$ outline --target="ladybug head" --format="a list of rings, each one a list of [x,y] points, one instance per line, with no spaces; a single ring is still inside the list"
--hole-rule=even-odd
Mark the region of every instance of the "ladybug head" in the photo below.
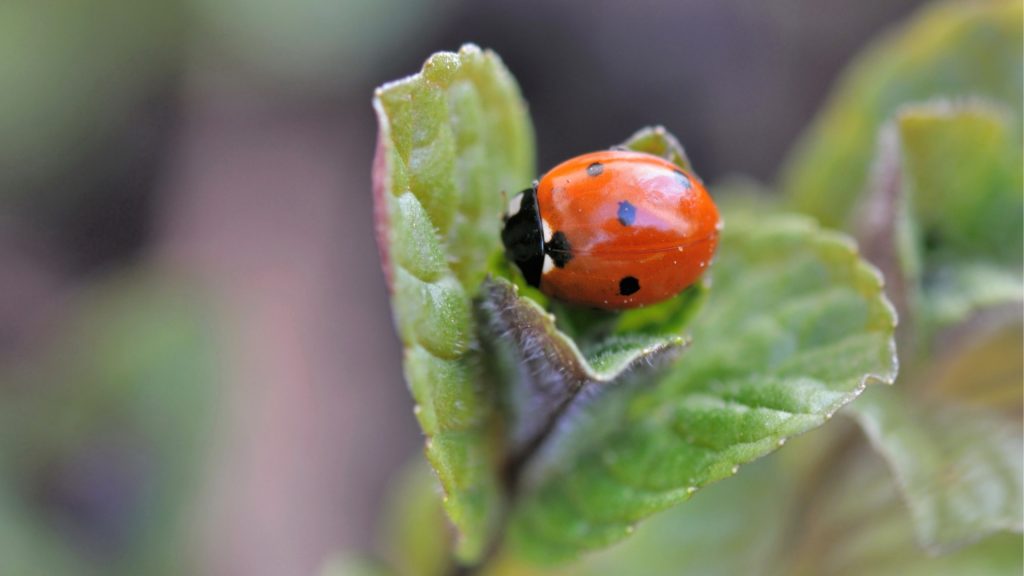
[[[535,287],[539,286],[544,260],[544,244],[541,221],[536,196],[536,187],[527,189],[513,197],[509,203],[508,212],[503,216],[504,226],[501,236],[508,258],[518,266],[528,284]]]

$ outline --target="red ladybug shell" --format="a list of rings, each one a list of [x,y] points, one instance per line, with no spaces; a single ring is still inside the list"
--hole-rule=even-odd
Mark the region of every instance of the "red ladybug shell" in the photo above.
[[[605,309],[626,309],[652,304],[674,296],[697,280],[710,264],[717,246],[720,224],[717,208],[700,180],[667,160],[648,154],[626,151],[601,151],[578,156],[555,167],[543,176],[536,188],[536,201],[541,223],[545,254],[539,284],[540,291],[563,301]]]

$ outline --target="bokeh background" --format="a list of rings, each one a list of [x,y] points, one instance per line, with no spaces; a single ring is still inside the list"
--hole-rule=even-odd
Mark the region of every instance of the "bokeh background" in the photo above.
[[[718,0],[552,1],[254,0],[11,0],[0,4],[0,574],[131,574],[314,575],[329,554],[372,547],[383,496],[397,469],[421,450],[372,235],[370,165],[376,131],[370,101],[374,86],[415,72],[430,53],[472,42],[497,51],[518,78],[535,120],[541,169],[572,155],[609,146],[647,124],[663,124],[682,139],[699,173],[711,182],[737,172],[771,184],[784,153],[821,104],[843,66],[865,43],[914,10],[917,0]]]

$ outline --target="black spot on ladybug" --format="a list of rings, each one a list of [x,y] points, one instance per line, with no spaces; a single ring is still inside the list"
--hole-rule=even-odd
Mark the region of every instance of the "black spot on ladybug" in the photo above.
[[[634,223],[636,216],[636,208],[629,201],[623,201],[618,203],[618,210],[617,215],[618,219],[623,226],[630,226]]]
[[[595,177],[603,173],[603,165],[599,162],[594,162],[587,167],[587,174],[592,177]]]
[[[692,184],[690,180],[686,175],[686,174],[679,170],[673,170],[674,173],[678,182],[687,190],[692,189]]]
[[[640,285],[637,278],[630,276],[626,276],[619,281],[619,294],[625,296],[629,296],[639,291]]]
[[[552,236],[551,240],[545,245],[545,250],[552,259],[558,268],[563,268],[567,263],[573,259],[572,248],[565,234],[560,231],[556,231]]]

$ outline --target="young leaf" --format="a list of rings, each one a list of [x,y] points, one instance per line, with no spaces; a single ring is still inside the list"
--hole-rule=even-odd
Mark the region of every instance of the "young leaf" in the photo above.
[[[508,542],[515,552],[540,563],[569,559],[584,550],[602,548],[628,535],[637,520],[686,499],[702,486],[734,474],[738,466],[773,451],[788,437],[820,425],[873,381],[891,381],[895,374],[893,335],[895,319],[876,272],[859,258],[853,245],[841,235],[822,231],[805,219],[793,217],[727,218],[707,304],[691,326],[693,343],[677,364],[650,386],[619,386],[581,408],[555,430],[525,469],[522,497],[510,519]]]
[[[661,157],[679,166],[685,170],[692,172],[693,168],[687,156],[683,147],[676,137],[670,133],[662,126],[654,126],[641,129],[635,133],[621,145],[622,148],[650,154]]]
[[[1022,97],[1022,75],[1024,70],[1023,11],[1019,0],[986,2],[942,2],[927,7],[903,30],[885,37],[871,47],[851,66],[837,86],[829,102],[788,159],[782,175],[782,187],[796,209],[813,215],[827,226],[837,227],[848,223],[851,210],[865,185],[875,137],[880,126],[907,103],[939,97],[962,97],[981,96],[1019,108]]]
[[[1018,241],[1024,229],[1024,152],[1019,131],[1012,127],[1013,112],[977,101],[958,104],[940,102],[909,107],[897,117],[896,124],[901,144],[905,191],[911,211],[916,235],[914,250],[923,260],[913,265],[922,270],[922,290],[919,322],[927,337],[937,330],[961,322],[981,308],[1024,300],[1024,280],[1022,243]]]
[[[901,315],[905,360],[913,350],[929,351],[930,342],[939,330],[954,326],[983,309],[1024,301],[1021,244],[1007,240],[1021,235],[1024,225],[1024,195],[1021,139],[1010,126],[1011,111],[976,100],[959,103],[940,101],[908,106],[882,130],[876,155],[873,178],[859,215],[858,233],[865,255],[884,272],[888,284],[887,291]]]
[[[910,185],[911,205],[921,234],[925,237],[927,256],[940,263],[951,261],[981,259],[1019,269],[1024,255],[1021,242],[1013,241],[1024,228],[1024,152],[1021,145],[1020,118],[1012,110],[974,99],[963,102],[940,101],[907,107],[897,117],[907,180]]]
[[[486,273],[488,263],[500,250],[498,233],[503,193],[512,194],[529,185],[534,176],[532,129],[516,83],[496,55],[468,44],[457,53],[438,53],[428,60],[419,74],[378,88],[373,101],[379,124],[378,148],[374,164],[374,190],[379,246],[392,297],[396,325],[404,347],[405,375],[417,404],[416,413],[427,439],[426,452],[445,493],[445,509],[460,533],[459,556],[468,562],[478,558],[495,527],[503,504],[498,472],[500,445],[494,426],[492,391],[481,385],[479,348],[470,303]]]

